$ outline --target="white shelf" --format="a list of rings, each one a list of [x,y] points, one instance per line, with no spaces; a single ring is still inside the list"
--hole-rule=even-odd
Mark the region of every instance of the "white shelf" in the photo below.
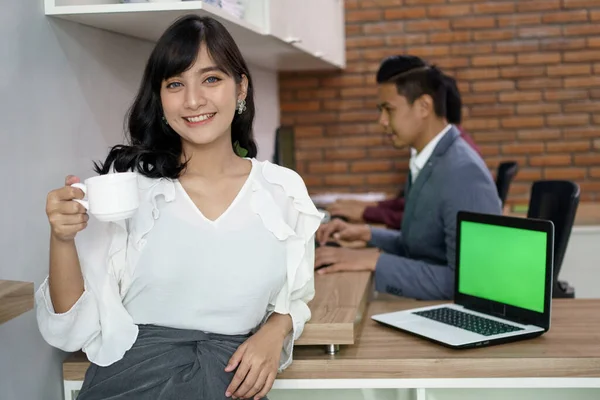
[[[55,5],[61,0],[45,0],[45,14],[89,26],[149,41],[156,42],[165,29],[178,17],[191,13],[215,18],[227,28],[237,43],[247,62],[272,70],[290,71],[305,70],[325,70],[338,69],[345,66],[326,59],[321,54],[312,54],[295,45],[268,33],[265,27],[257,26],[236,17],[219,8],[201,1],[192,1],[144,3],[82,5]]]

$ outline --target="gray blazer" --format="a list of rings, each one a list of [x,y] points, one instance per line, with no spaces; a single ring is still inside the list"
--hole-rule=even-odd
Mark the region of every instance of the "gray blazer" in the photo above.
[[[406,297],[421,299],[452,299],[454,294],[456,234],[456,219],[458,211],[462,210],[493,214],[502,214],[502,208],[495,184],[489,171],[481,157],[461,138],[458,130],[454,126],[444,136],[437,145],[427,163],[419,173],[415,181],[411,186],[409,178],[405,192],[406,202],[401,231],[372,228],[372,238],[369,244],[383,250],[376,265],[375,276],[376,290]]]

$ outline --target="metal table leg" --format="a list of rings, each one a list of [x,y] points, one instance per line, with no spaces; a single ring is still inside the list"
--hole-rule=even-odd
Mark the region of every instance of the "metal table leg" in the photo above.
[[[326,345],[326,353],[330,355],[334,355],[338,352],[340,348],[339,345],[331,344],[330,345]]]

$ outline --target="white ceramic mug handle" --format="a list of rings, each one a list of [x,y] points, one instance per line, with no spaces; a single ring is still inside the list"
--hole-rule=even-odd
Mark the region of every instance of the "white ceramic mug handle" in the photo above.
[[[81,183],[75,183],[70,186],[81,189],[84,193],[86,196],[87,192],[87,189],[85,184]],[[89,210],[89,201],[78,199],[74,199],[72,200],[80,204],[86,208],[86,210]]]

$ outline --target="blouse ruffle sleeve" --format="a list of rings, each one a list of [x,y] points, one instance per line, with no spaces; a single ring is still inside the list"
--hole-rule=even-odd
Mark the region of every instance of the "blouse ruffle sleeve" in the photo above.
[[[276,297],[275,303],[265,319],[273,312],[290,315],[293,323],[293,330],[284,341],[280,362],[280,373],[291,364],[294,342],[299,338],[303,331],[305,323],[310,319],[311,313],[307,303],[313,299],[315,294],[314,283],[314,261],[315,245],[314,236],[321,222],[323,216],[316,208],[309,196],[305,185],[301,177],[293,171],[265,162],[262,168],[262,175],[266,182],[281,188],[285,194],[287,202],[283,205],[278,202],[270,191],[266,189],[258,182],[254,182],[253,187],[252,208],[259,215],[267,229],[273,233],[279,240],[285,242],[287,263],[286,267],[287,277],[283,287]]]
[[[86,229],[78,233],[75,240],[84,281],[84,293],[71,309],[64,313],[56,313],[52,306],[47,278],[36,292],[36,315],[40,331],[43,337],[50,345],[66,351],[83,350],[90,361],[100,366],[107,366],[121,359],[127,350],[131,348],[137,338],[138,328],[122,303],[122,296],[129,282],[129,266],[139,255],[139,251],[143,247],[145,234],[151,229],[158,216],[158,210],[156,206],[157,196],[162,195],[168,201],[172,200],[174,193],[173,183],[166,180],[152,180],[139,175],[138,180],[140,191],[140,207],[136,215],[127,221],[109,222],[98,221],[92,215]],[[130,226],[136,227],[130,234]]]
[[[137,336],[137,328],[120,303],[119,286],[114,268],[115,256],[127,241],[127,233],[125,224],[99,222],[91,217],[87,228],[76,236],[76,245],[84,281],[84,292],[77,302],[66,313],[56,313],[52,306],[47,278],[36,293],[36,313],[39,329],[44,339],[51,345],[65,351],[83,350],[91,361],[99,365],[105,366],[121,358],[125,352],[132,346]]]

